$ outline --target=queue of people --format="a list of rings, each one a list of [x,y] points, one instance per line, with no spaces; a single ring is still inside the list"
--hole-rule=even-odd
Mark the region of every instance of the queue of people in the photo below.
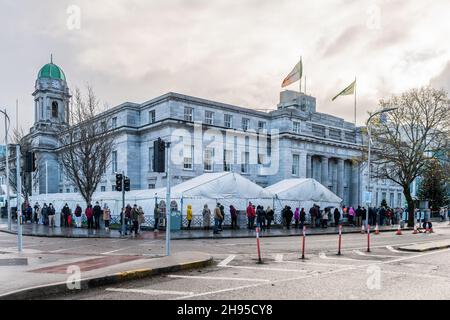
[[[110,231],[111,217],[111,211],[109,207],[106,203],[101,207],[98,201],[93,205],[89,203],[84,210],[77,203],[73,211],[66,202],[60,213],[60,226],[68,228],[74,227],[77,228],[82,228],[83,216],[85,217],[87,230],[100,230],[102,227],[102,222],[105,231]],[[55,216],[56,218],[56,211],[52,203],[45,203],[41,206],[37,201],[33,208],[26,202],[24,206],[24,223],[33,223],[48,226],[54,228],[56,225]],[[144,216],[144,212],[141,206],[137,207],[136,203],[132,208],[129,204],[123,210],[125,213],[126,235],[128,230],[138,236],[140,231],[140,227],[145,220]]]
[[[338,208],[330,206],[323,209],[315,203],[307,212],[304,208],[298,207],[294,209],[287,205],[282,208],[280,212],[282,226],[286,229],[302,229],[307,223],[312,228],[327,228],[331,226],[336,227],[344,223],[350,226],[360,227],[366,224],[367,218],[370,225],[386,226],[399,224],[407,220],[407,210],[399,207],[394,209],[384,206],[378,208],[372,207],[367,208],[360,206],[356,208],[343,206]],[[224,204],[219,203],[211,210],[206,203],[202,211],[202,230],[209,230],[213,221],[213,233],[218,235],[224,228],[226,215],[230,214],[231,230],[235,230],[240,228],[238,219],[241,212],[246,218],[246,226],[249,231],[259,227],[262,231],[271,229],[275,221],[275,210],[269,206],[255,205],[250,201],[244,211],[239,211],[234,205],[230,205],[226,211]],[[106,203],[101,207],[98,201],[93,205],[89,204],[84,210],[78,203],[73,210],[66,202],[60,213],[61,221],[60,225],[68,228],[72,227],[81,228],[84,214],[87,229],[98,230],[104,227],[104,231],[109,231],[111,223],[111,211]],[[54,228],[56,224],[56,210],[52,203],[45,203],[41,206],[36,202],[33,208],[29,203],[24,203],[24,222],[40,224]],[[126,235],[131,234],[138,235],[141,231],[141,226],[145,221],[143,207],[128,204],[120,213],[120,224]],[[165,218],[157,203],[154,209],[154,230],[158,230],[161,220]],[[192,204],[188,204],[186,214],[188,231],[192,228],[192,222],[194,217]],[[418,222],[428,221],[427,213],[416,209],[415,215]],[[440,212],[441,220],[450,219],[450,211],[446,208],[442,208]]]

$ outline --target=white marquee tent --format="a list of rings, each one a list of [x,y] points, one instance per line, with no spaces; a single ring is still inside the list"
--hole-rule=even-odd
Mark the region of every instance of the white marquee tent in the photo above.
[[[309,209],[314,204],[318,204],[321,208],[332,207],[339,207],[342,202],[342,199],[320,183],[313,179],[286,179],[264,189],[275,196],[275,208],[277,213],[286,205],[291,206],[292,209],[299,208],[305,208],[305,210],[308,214]]]
[[[171,204],[177,211],[181,211],[183,216],[185,216],[187,205],[192,205],[194,215],[200,216],[202,212],[204,204],[208,204],[208,207],[212,210],[218,201],[227,208],[231,204],[235,206],[237,210],[244,210],[249,201],[266,206],[273,204],[273,195],[258,185],[236,173],[226,172],[218,173],[207,173],[194,178],[180,184],[176,185],[171,188]],[[137,190],[126,193],[126,204],[142,206],[146,216],[153,217],[153,212],[155,203],[162,204],[165,208],[166,194],[166,188],[159,189]],[[85,204],[80,194],[70,193],[63,193],[61,194],[44,194],[30,197],[30,201],[33,205],[36,201],[42,206],[44,202],[48,203],[52,203],[57,211],[61,210],[66,202],[73,210],[78,202],[84,209]],[[112,215],[119,215],[122,204],[122,194],[119,192],[96,192],[93,196],[93,203],[97,201],[103,206],[106,202],[112,211]]]

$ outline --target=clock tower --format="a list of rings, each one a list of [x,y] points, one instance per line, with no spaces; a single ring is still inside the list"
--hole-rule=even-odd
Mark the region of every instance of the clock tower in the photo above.
[[[42,67],[39,71],[35,85],[35,90],[32,94],[34,98],[34,123],[30,133],[32,150],[35,154],[39,173],[37,186],[34,182],[36,193],[59,193],[60,172],[61,168],[58,159],[58,155],[56,151],[59,146],[59,138],[58,136],[69,123],[69,112],[70,94],[65,75],[62,69],[53,63],[52,57],[50,62]]]
[[[35,90],[33,94],[35,107],[35,125],[40,123],[55,124],[69,124],[69,102],[70,98],[69,89],[67,85],[65,74],[61,68],[54,64],[51,57],[51,62],[43,66],[39,71],[35,86]]]

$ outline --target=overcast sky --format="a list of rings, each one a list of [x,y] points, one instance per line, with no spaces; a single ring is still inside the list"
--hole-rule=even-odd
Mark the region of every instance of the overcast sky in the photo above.
[[[7,106],[15,124],[15,99],[19,98],[19,123],[27,132],[33,121],[33,93],[36,76],[41,66],[48,62],[53,52],[54,60],[65,72],[70,88],[82,87],[87,83],[92,85],[101,101],[112,107],[126,101],[142,102],[171,91],[256,109],[275,109],[278,102],[282,81],[302,55],[307,83],[307,93],[316,96],[318,111],[333,114],[353,122],[353,97],[342,97],[332,103],[331,98],[358,77],[358,122],[362,124],[368,111],[376,108],[378,99],[418,86],[429,85],[450,90],[450,0],[420,0],[212,0],[38,0],[0,0],[0,107]],[[80,29],[77,28],[75,16],[67,11],[72,4],[81,10]],[[298,83],[287,88],[298,90]]]

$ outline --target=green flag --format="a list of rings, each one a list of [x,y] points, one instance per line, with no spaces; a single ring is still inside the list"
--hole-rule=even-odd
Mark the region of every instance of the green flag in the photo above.
[[[342,91],[333,98],[332,101],[333,101],[339,97],[339,96],[352,95],[355,93],[356,79],[355,80],[355,81]]]

